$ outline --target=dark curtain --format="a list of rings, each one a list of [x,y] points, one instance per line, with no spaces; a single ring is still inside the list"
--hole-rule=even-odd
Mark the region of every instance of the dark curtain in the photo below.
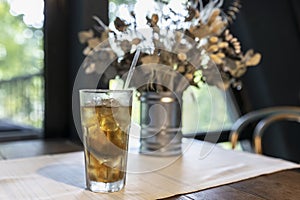
[[[267,0],[263,1],[257,0],[243,0],[241,11],[238,15],[237,19],[231,27],[233,34],[239,38],[241,42],[243,50],[254,49],[262,54],[262,60],[258,67],[248,68],[247,74],[242,78],[243,84],[243,90],[237,93],[237,98],[239,101],[241,112],[244,113],[266,107],[287,105],[300,106],[300,22],[300,1],[296,0]],[[294,160],[300,160],[300,147],[298,146],[300,139],[300,126],[290,123],[288,124],[281,124],[273,127],[267,132],[264,144],[264,148],[267,154],[275,155]]]
[[[45,99],[45,138],[58,138],[62,137],[70,139],[75,142],[80,142],[77,132],[74,125],[72,110],[72,94],[74,81],[78,70],[84,59],[84,57],[82,53],[84,46],[79,43],[78,38],[78,32],[82,30],[86,30],[93,26],[95,23],[91,17],[95,15],[101,18],[106,23],[108,23],[108,0],[75,0],[71,1],[63,0],[47,0],[45,3],[45,23],[44,27],[45,37],[45,74],[46,84],[45,88],[46,92]],[[96,76],[90,76],[87,78],[91,80],[99,78]],[[77,91],[75,99],[79,99]],[[77,110],[77,116],[79,111]]]

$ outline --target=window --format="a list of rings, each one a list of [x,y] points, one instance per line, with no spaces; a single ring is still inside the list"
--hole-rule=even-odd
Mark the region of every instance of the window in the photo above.
[[[238,112],[236,107],[233,102],[233,98],[230,92],[224,92],[213,86],[204,85],[199,89],[191,87],[186,90],[183,96],[183,109],[182,118],[183,134],[188,135],[189,133],[210,132],[216,132],[222,130],[229,130],[232,124],[238,117]],[[180,13],[181,4],[187,2],[187,0],[166,0],[162,1],[156,0],[128,0],[124,1],[114,0],[109,0],[109,12],[110,28],[114,29],[113,21],[117,15],[129,23],[132,23],[132,18],[129,13],[134,10],[137,20],[137,28],[142,28],[146,23],[146,16],[156,13],[163,12],[165,13],[169,11],[163,3],[159,5],[160,2],[169,2],[168,6]],[[139,119],[139,106],[134,107],[134,118],[137,122]]]
[[[26,130],[32,133],[38,134],[42,133],[44,116],[44,79],[43,75],[44,63],[43,38],[43,25],[44,17],[43,13],[44,7],[44,0],[0,0],[0,25],[1,29],[0,36],[0,121],[0,137],[4,135],[4,130],[9,137],[11,135],[6,131],[22,131]]]

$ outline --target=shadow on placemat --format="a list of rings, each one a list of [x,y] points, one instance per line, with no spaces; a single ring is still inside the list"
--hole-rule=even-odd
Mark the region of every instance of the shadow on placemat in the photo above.
[[[56,181],[80,188],[85,189],[85,183],[84,166],[82,165],[61,164],[56,164],[54,165],[49,165],[39,169],[37,173],[47,178],[49,178]]]

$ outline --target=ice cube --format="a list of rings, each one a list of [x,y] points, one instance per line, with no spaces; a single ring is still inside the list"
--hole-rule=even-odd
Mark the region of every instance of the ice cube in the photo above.
[[[83,126],[84,126],[88,127],[93,126],[98,123],[97,120],[96,110],[95,107],[83,107],[81,108],[82,122]]]
[[[102,99],[101,105],[108,107],[119,107],[120,105],[120,104],[117,100],[113,98],[108,98],[110,99]]]
[[[95,106],[97,105],[101,105],[102,100],[101,97],[96,96],[94,97],[93,98],[93,99],[91,103]]]
[[[115,99],[118,99],[119,103],[118,101],[119,105],[125,106],[127,106],[131,105],[132,97],[129,98],[128,95],[128,93],[113,93],[109,96]]]
[[[109,167],[113,168],[122,169],[122,159],[123,161],[122,155],[118,155],[120,156],[117,156],[113,158],[108,162],[107,163]]]
[[[108,131],[116,131],[118,129],[118,125],[114,119],[112,115],[106,115],[108,116],[104,116],[100,117],[99,122],[100,127],[103,131],[107,132]]]
[[[97,158],[90,152],[88,154],[88,160],[89,168],[93,168],[97,167],[97,166],[99,163]]]
[[[116,169],[110,169],[110,173],[109,171],[107,179],[111,182],[114,182],[119,180],[124,176],[120,174],[122,173],[120,170]]]
[[[88,176],[91,181],[98,181],[98,173],[97,169],[93,168],[89,168],[88,171]]]
[[[94,129],[90,130],[88,137],[87,135],[87,145],[90,150],[94,152],[101,152],[105,146],[106,143],[110,141],[107,141],[106,134],[97,126],[93,127],[92,128]]]
[[[110,161],[106,162],[105,165],[107,166],[108,170],[107,179],[112,182],[119,180],[123,177],[123,165],[124,165],[122,156],[120,155],[118,156],[116,156],[110,159]]]
[[[112,132],[109,133],[108,137],[111,142],[117,147],[115,148],[119,148],[125,150],[126,150],[126,145],[127,137],[126,132],[123,132],[120,128],[116,131]]]

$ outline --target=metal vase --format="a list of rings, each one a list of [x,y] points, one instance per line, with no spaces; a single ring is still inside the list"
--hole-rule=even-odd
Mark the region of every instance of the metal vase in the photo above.
[[[182,136],[181,127],[181,107],[182,95],[175,94],[171,92],[146,92],[141,94],[140,100],[141,102],[141,109],[140,122],[141,126],[140,145],[140,153],[149,155],[160,156],[173,156],[182,154],[181,143]]]

